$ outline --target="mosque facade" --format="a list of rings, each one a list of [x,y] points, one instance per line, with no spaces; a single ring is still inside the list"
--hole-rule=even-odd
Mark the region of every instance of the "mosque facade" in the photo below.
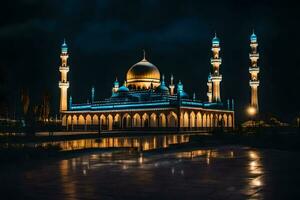
[[[89,130],[98,129],[111,131],[115,130],[138,129],[143,129],[147,130],[156,129],[165,129],[188,130],[205,129],[217,127],[233,128],[235,123],[234,108],[234,104],[233,100],[221,101],[221,87],[222,76],[220,72],[220,68],[222,61],[219,55],[220,49],[220,42],[216,35],[212,40],[212,50],[211,67],[207,83],[207,100],[203,101],[196,98],[195,94],[191,96],[186,93],[181,81],[175,82],[172,74],[168,85],[163,74],[162,76],[159,69],[146,58],[145,52],[142,60],[130,67],[126,75],[126,79],[121,85],[117,79],[113,82],[112,95],[104,100],[95,100],[95,88],[91,89],[91,100],[87,103],[75,103],[70,95],[68,101],[68,93],[69,83],[67,75],[69,71],[69,67],[67,63],[68,56],[68,47],[64,40],[61,49],[61,59],[62,63],[59,69],[61,75],[59,83],[60,93],[60,112],[63,126],[68,130]]]

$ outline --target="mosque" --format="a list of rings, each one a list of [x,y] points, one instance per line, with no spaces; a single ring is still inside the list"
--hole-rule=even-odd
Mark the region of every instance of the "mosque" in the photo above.
[[[75,103],[70,95],[68,102],[68,94],[69,82],[67,76],[69,69],[67,62],[68,56],[68,48],[66,42],[63,43],[61,49],[61,59],[62,63],[59,69],[61,76],[59,83],[60,93],[60,112],[63,126],[68,130],[91,130],[96,129],[112,131],[114,130],[141,129],[150,130],[154,129],[187,130],[206,129],[216,127],[233,128],[235,123],[234,106],[233,100],[228,100],[224,102],[221,99],[221,89],[220,84],[222,80],[222,76],[220,72],[220,67],[222,60],[219,55],[220,49],[220,41],[216,34],[212,41],[212,49],[211,67],[207,83],[207,100],[203,101],[196,98],[195,93],[191,96],[186,93],[181,81],[176,82],[171,74],[169,83],[166,82],[165,76],[160,74],[159,68],[146,59],[145,51],[142,60],[130,67],[126,75],[126,79],[122,85],[118,80],[114,81],[112,89],[112,95],[106,99],[100,100],[95,100],[95,89],[92,87],[90,101],[87,103]]]

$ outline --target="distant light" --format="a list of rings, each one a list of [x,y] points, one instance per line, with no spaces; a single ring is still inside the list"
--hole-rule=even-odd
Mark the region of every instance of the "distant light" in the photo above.
[[[251,106],[247,109],[247,112],[250,116],[254,116],[256,113],[257,112],[255,107]]]

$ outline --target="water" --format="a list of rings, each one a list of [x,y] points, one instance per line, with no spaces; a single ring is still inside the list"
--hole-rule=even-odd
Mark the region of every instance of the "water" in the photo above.
[[[30,162],[17,166],[2,167],[0,174],[0,181],[1,199],[59,199],[150,199],[249,199],[299,199],[299,174],[300,164],[299,153],[270,150],[262,150],[239,147],[220,147],[215,149],[202,149],[162,154],[146,152],[142,154],[130,153],[116,153],[108,152],[87,154],[73,158],[63,159],[58,158],[55,160]]]
[[[171,135],[149,136],[144,136],[142,137],[138,136],[128,137],[109,137],[98,139],[87,139],[73,140],[63,141],[49,142],[45,142],[40,145],[45,146],[49,144],[57,145],[64,151],[77,150],[91,148],[104,148],[121,147],[125,147],[136,148],[145,151],[160,148],[166,148],[173,144],[185,143],[189,141],[189,134],[184,135],[174,134],[176,135]]]

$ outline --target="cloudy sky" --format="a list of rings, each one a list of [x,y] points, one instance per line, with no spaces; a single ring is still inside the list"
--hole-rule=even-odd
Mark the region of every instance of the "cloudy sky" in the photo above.
[[[174,74],[176,80],[181,80],[186,91],[191,94],[195,92],[198,98],[206,100],[206,82],[210,67],[209,60],[211,56],[211,39],[216,31],[221,41],[221,56],[223,60],[221,71],[223,77],[221,93],[223,100],[230,98],[235,99],[238,111],[238,116],[243,117],[245,109],[249,102],[249,76],[248,72],[249,62],[249,37],[254,28],[258,37],[260,57],[259,65],[261,68],[260,107],[263,114],[277,116],[281,119],[289,120],[299,114],[300,106],[299,84],[300,74],[298,59],[299,55],[299,18],[298,7],[288,2],[231,0],[223,1],[186,1],[132,0],[128,1],[100,0],[51,0],[47,1],[31,0],[8,1],[0,9],[0,45],[1,94],[11,106],[19,103],[20,88],[27,88],[31,96],[32,102],[38,103],[44,91],[48,91],[52,98],[53,112],[57,112],[59,96],[58,82],[59,76],[58,68],[60,64],[60,45],[65,37],[69,47],[70,81],[70,93],[73,97],[73,102],[84,102],[88,99],[91,86],[95,86],[97,99],[108,97],[111,93],[112,84],[116,76],[123,82],[128,68],[142,58],[142,49],[146,50],[148,60],[157,66],[162,74],[168,79],[170,74]]]

